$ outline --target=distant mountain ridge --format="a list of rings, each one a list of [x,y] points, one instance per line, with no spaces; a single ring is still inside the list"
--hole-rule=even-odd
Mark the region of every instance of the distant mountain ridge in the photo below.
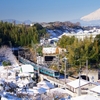
[[[13,19],[4,19],[0,21],[6,22],[18,24],[23,24],[21,23],[28,25],[29,25],[33,22],[29,20],[21,21]]]
[[[66,24],[66,22],[70,22],[75,23],[79,22],[81,26],[98,26],[99,25],[100,27],[100,20],[93,20],[89,21],[91,20],[87,21],[83,20],[84,17],[81,17],[83,18],[71,20],[63,22],[59,21],[53,22],[40,22],[42,23],[37,22],[33,22],[30,20],[21,21],[14,19],[4,19],[0,21],[6,22],[18,24],[22,24],[29,25],[34,23],[38,23],[42,25],[44,27],[48,26],[49,25],[51,24],[49,23],[62,23]],[[100,9],[99,8],[99,10],[100,10]],[[86,18],[86,17],[85,16],[85,18]]]

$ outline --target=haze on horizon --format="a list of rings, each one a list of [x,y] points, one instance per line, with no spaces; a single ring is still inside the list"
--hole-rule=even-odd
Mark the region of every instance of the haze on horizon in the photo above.
[[[20,21],[31,20],[33,22],[45,22],[62,21],[68,21],[76,19],[79,19],[84,16],[100,8],[100,0],[0,0],[0,20],[7,19],[15,19]]]

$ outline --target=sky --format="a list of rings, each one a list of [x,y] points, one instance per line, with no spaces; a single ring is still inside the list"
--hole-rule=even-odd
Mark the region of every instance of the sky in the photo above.
[[[66,21],[70,21],[75,19],[79,19],[84,16],[100,8],[100,0],[0,0],[0,20],[9,19],[13,19],[21,21],[30,20],[33,22],[46,22],[63,21],[61,22]]]

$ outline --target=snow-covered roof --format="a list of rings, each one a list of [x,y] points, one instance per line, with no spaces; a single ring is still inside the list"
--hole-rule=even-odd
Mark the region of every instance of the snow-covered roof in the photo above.
[[[25,76],[23,77],[27,76],[25,77],[30,76],[30,73],[25,72],[23,73],[18,74],[19,78],[21,76]]]
[[[43,88],[33,87],[33,89],[25,89],[27,90],[23,89],[19,90],[19,93],[25,93],[25,92],[29,94],[33,94],[31,95],[36,94],[42,94],[46,92],[46,89]]]
[[[97,86],[89,90],[97,93],[100,93],[100,85],[98,86]]]
[[[96,96],[88,95],[83,95],[81,96],[76,97],[70,99],[72,100],[100,100],[100,98],[94,97]]]
[[[47,48],[43,48],[43,53],[52,54],[52,53],[56,53],[56,49],[58,48],[54,47],[47,47],[49,48],[45,47]]]
[[[79,88],[79,79],[77,79],[73,81],[68,83],[67,84],[72,87],[76,89],[77,88]],[[80,80],[80,87],[81,87],[90,83],[91,82],[81,79]]]
[[[46,92],[46,89],[42,87],[33,87],[34,93],[36,92],[34,91],[38,91],[40,95],[41,94]]]
[[[55,42],[59,40],[59,39],[55,37],[56,38],[52,38],[48,39],[49,42],[54,41]]]
[[[29,64],[26,64],[21,66],[22,70],[22,72],[34,72],[34,70],[33,66]]]
[[[46,81],[42,81],[38,83],[37,84],[38,87],[42,87],[46,89],[54,88],[54,85],[51,83]]]
[[[2,96],[1,95],[1,100],[22,100],[22,99],[16,96],[11,94],[12,93],[4,92]]]
[[[71,95],[73,93],[66,89],[65,90],[61,88],[54,88],[46,91],[53,93],[56,92],[62,93],[66,94],[65,93],[69,95],[70,94]]]

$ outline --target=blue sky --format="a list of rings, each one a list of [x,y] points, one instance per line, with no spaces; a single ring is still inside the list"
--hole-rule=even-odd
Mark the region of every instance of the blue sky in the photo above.
[[[0,20],[7,19],[15,19],[20,21],[29,20],[33,21],[34,22],[45,22],[62,21],[69,21],[74,19],[78,19],[100,8],[100,0],[0,0]]]

